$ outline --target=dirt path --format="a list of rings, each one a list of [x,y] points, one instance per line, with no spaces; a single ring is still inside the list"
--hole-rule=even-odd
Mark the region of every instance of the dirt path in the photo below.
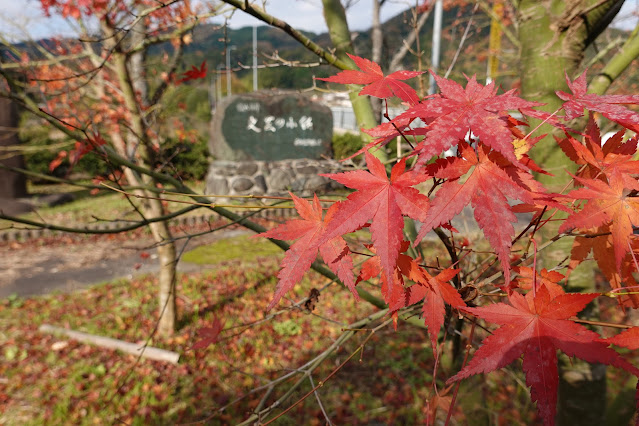
[[[62,237],[33,240],[22,243],[13,242],[0,245],[0,298],[15,294],[22,297],[48,293],[54,291],[71,292],[98,283],[123,278],[130,278],[135,275],[156,272],[159,267],[152,239],[147,236],[102,236],[104,237],[79,240]],[[248,233],[244,228],[215,232],[190,241],[185,251],[216,240]],[[210,268],[210,266],[179,262],[178,270],[184,272],[194,272]],[[182,250],[185,240],[179,240],[177,250]]]

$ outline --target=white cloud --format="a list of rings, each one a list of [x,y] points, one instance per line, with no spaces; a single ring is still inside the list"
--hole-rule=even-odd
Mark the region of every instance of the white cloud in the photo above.
[[[626,0],[621,10],[615,18],[612,24],[615,28],[619,28],[627,30],[632,30],[637,24],[639,16],[639,0]]]
[[[36,40],[42,38],[54,35],[71,35],[72,32],[67,22],[60,17],[53,17],[49,18],[45,17],[39,0],[15,1],[17,0],[0,0],[0,10],[2,10],[0,17],[0,31],[2,35],[10,40],[23,40],[31,38]]]

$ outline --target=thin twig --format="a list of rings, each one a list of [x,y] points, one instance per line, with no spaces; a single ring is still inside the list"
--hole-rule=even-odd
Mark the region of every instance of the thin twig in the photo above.
[[[458,57],[468,35],[471,25],[473,21],[474,15],[477,10],[479,6],[479,2],[476,2],[464,32],[457,49],[453,58],[443,78],[447,79],[457,61]]]

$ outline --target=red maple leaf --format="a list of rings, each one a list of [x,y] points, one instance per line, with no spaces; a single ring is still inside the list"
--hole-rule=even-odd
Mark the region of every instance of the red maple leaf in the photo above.
[[[68,155],[71,168],[70,167],[69,172],[78,162],[82,158],[87,154],[106,144],[106,142],[99,133],[95,133],[92,138],[90,137],[83,141],[75,142],[74,148],[68,152],[64,151],[59,152],[57,157],[49,164],[49,170],[52,171],[59,166]]]
[[[632,327],[612,337],[605,339],[601,339],[601,341],[606,343],[624,347],[633,350],[639,349],[639,327]]]
[[[421,269],[425,279],[408,288],[407,306],[410,306],[423,300],[424,304],[422,310],[424,320],[427,327],[432,347],[434,353],[436,352],[437,338],[439,332],[444,322],[445,308],[444,301],[455,308],[467,306],[457,291],[448,282],[459,273],[459,269],[449,269],[442,270],[436,277],[432,277],[426,271]]]
[[[566,81],[573,94],[569,94],[562,91],[556,91],[558,97],[566,102],[563,105],[566,120],[571,120],[582,116],[584,109],[600,113],[609,119],[616,122],[621,125],[634,131],[639,131],[639,114],[626,108],[622,105],[632,104],[639,105],[639,95],[600,95],[587,93],[586,70],[575,81],[571,81],[566,73]]]
[[[508,110],[520,109],[524,114],[531,108],[542,104],[526,101],[514,95],[514,89],[498,96],[494,83],[484,86],[478,84],[474,76],[469,78],[465,89],[456,82],[433,75],[441,91],[441,96],[426,100],[410,108],[394,120],[420,118],[429,124],[426,139],[415,148],[425,160],[437,155],[464,139],[469,130],[484,143],[499,152],[514,164],[520,164],[515,155],[512,143],[513,135],[508,124]]]
[[[599,269],[606,278],[612,289],[618,289],[623,287],[636,285],[636,281],[631,273],[635,271],[634,261],[626,257],[622,263],[621,269],[617,268],[615,256],[609,254],[614,251],[613,235],[610,231],[611,224],[598,227],[587,231],[588,234],[600,234],[599,236],[593,237],[583,237],[577,236],[574,241],[570,257],[570,261],[566,278],[567,281],[571,272],[581,263],[587,259],[591,251]],[[631,306],[635,308],[639,308],[639,294],[634,294],[634,292],[629,292],[629,294],[619,297],[620,303],[623,305]],[[636,243],[635,239],[632,243]]]
[[[468,144],[462,142],[459,146],[461,157],[446,159],[438,163],[447,165],[436,172],[434,176],[448,179],[437,192],[425,217],[416,240],[418,242],[432,229],[448,222],[462,210],[469,203],[473,206],[475,219],[499,257],[507,284],[510,276],[510,254],[511,242],[515,233],[513,225],[517,220],[506,198],[519,199],[525,203],[534,204],[534,198],[528,189],[517,184],[496,164],[490,160],[486,147],[480,144],[477,150],[478,156]],[[474,168],[464,182],[460,183],[458,178],[472,168]]]
[[[349,195],[345,201],[339,203],[337,211],[327,226],[326,235],[320,240],[320,244],[335,237],[355,231],[372,219],[370,229],[374,248],[380,258],[382,269],[391,275],[394,271],[403,239],[403,215],[422,221],[429,207],[429,200],[416,189],[411,187],[428,179],[427,175],[411,171],[405,171],[406,163],[405,158],[393,166],[389,180],[384,165],[370,153],[366,152],[366,160],[369,171],[359,170],[336,174],[322,174],[357,191]]]
[[[351,291],[356,299],[360,299],[356,290],[352,271],[353,265],[346,242],[340,235],[319,241],[325,233],[327,224],[331,220],[338,208],[338,204],[333,204],[323,220],[322,215],[322,207],[319,200],[315,195],[312,203],[308,202],[291,194],[295,207],[302,219],[291,220],[275,228],[255,236],[287,240],[299,239],[288,250],[282,262],[282,267],[278,275],[279,280],[274,297],[268,306],[269,310],[290,290],[301,280],[303,275],[311,266],[317,255],[318,250],[323,259],[329,267]]]
[[[570,356],[575,356],[588,362],[612,365],[623,369],[635,375],[639,375],[639,370],[625,360],[616,352],[600,341],[600,336],[587,328],[570,320],[589,303],[596,298],[599,294],[568,294],[556,289],[551,291],[544,285],[540,285],[535,292],[531,291],[524,296],[516,292],[509,294],[510,305],[501,303],[479,308],[463,308],[461,309],[489,322],[499,324],[499,328],[486,338],[467,366],[449,380],[449,382],[463,379],[475,374],[488,372],[504,367],[523,355],[523,369],[525,373],[527,385],[531,387],[531,399],[537,402],[538,411],[545,424],[553,424],[556,410],[558,381],[557,360],[556,350],[560,350]]]
[[[51,172],[61,165],[63,161],[68,155],[67,151],[60,151],[56,157],[50,162],[49,167],[49,171],[52,171]]]
[[[204,60],[198,69],[195,65],[192,65],[190,70],[188,70],[181,75],[184,77],[177,81],[177,85],[182,83],[190,80],[201,79],[205,78],[207,74],[207,64]]]
[[[381,267],[380,257],[376,255],[370,258],[363,263],[359,274],[356,283],[368,280],[381,275],[381,291],[384,299],[388,303],[390,312],[395,312],[406,306],[406,295],[404,291],[404,276],[411,280],[416,281],[425,280],[422,271],[416,260],[402,253],[408,249],[410,243],[403,241],[400,250],[397,261],[397,267],[392,274],[386,274]],[[369,250],[376,254],[375,248],[370,245],[365,245]]]
[[[224,327],[224,322],[217,318],[213,319],[212,327],[203,327],[197,330],[197,332],[199,339],[196,343],[194,343],[191,349],[202,349],[208,347],[208,346],[217,342],[220,334]]]
[[[387,274],[382,269],[379,255],[372,257],[363,263],[357,282],[368,280],[381,274],[382,292],[385,300],[389,305],[389,311],[395,312],[404,307],[423,301],[423,317],[435,352],[436,348],[437,336],[444,321],[445,308],[444,301],[453,307],[466,306],[460,295],[448,282],[459,273],[459,269],[446,269],[433,278],[424,268],[419,265],[419,260],[402,253],[409,248],[409,242],[403,241],[397,261],[397,269],[392,273],[390,281]],[[404,277],[414,282],[414,285],[404,289],[405,282]],[[371,251],[375,252],[374,247],[368,247]]]
[[[562,274],[555,271],[549,271],[545,268],[538,272],[534,271],[533,268],[524,266],[517,266],[512,269],[518,274],[517,279],[514,279],[506,289],[508,291],[517,288],[528,290],[532,289],[534,285],[545,285],[552,293],[564,291],[563,289],[558,283],[566,277]]]
[[[602,141],[599,128],[591,115],[587,126],[583,144],[567,133],[565,138],[560,140],[556,137],[559,145],[566,155],[574,162],[584,166],[576,176],[584,178],[605,180],[614,173],[631,174],[639,174],[639,161],[633,161],[632,156],[637,152],[637,137],[625,142],[623,141],[624,131],[620,131],[616,133],[602,145]]]
[[[633,233],[633,226],[639,226],[639,199],[628,196],[630,191],[626,188],[639,191],[639,183],[632,179],[624,179],[624,175],[616,173],[611,176],[610,183],[597,180],[574,177],[584,187],[571,191],[566,197],[577,199],[588,200],[581,210],[569,216],[559,228],[560,233],[576,228],[585,229],[595,228],[610,224],[617,270],[620,269],[623,258],[629,250],[629,246]]]
[[[397,71],[385,77],[382,70],[378,64],[369,60],[353,55],[347,54],[361,71],[353,70],[345,70],[338,73],[337,75],[326,78],[316,78],[319,80],[343,84],[354,84],[367,85],[358,95],[368,95],[383,99],[391,97],[394,95],[407,102],[411,105],[417,104],[419,101],[416,91],[409,85],[400,81],[415,77],[424,73],[419,71]]]

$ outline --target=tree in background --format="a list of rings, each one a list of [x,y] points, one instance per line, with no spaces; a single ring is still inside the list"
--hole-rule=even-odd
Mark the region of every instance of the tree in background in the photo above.
[[[19,168],[24,167],[24,163],[23,158],[18,149],[20,142],[17,135],[18,131],[19,117],[15,102],[9,99],[4,98],[0,98],[0,147],[5,149],[0,150],[0,162],[9,167],[14,167]],[[0,200],[9,214],[17,214],[27,210],[27,206],[20,203],[15,199],[27,196],[26,185],[26,177],[22,174],[4,168],[0,168]]]
[[[176,136],[168,133],[160,120],[166,95],[176,84],[175,75],[181,65],[182,51],[198,21],[216,15],[216,7],[207,4],[194,9],[188,1],[163,4],[148,0],[79,2],[69,1],[42,1],[43,12],[71,20],[78,32],[75,39],[53,39],[34,45],[30,51],[21,51],[9,43],[4,47],[13,55],[14,63],[2,65],[1,71],[5,81],[2,96],[20,104],[25,109],[66,134],[75,144],[73,149],[61,152],[51,165],[52,169],[67,161],[72,166],[89,153],[101,156],[112,172],[122,171],[122,178],[112,183],[118,186],[132,188],[130,193],[141,201],[130,201],[141,217],[138,225],[148,226],[157,245],[160,268],[158,290],[159,312],[158,332],[164,336],[172,334],[176,323],[175,280],[178,257],[167,219],[176,215],[168,212],[160,194],[163,183],[152,175],[167,172],[164,151],[166,139]],[[171,56],[149,58],[147,52],[156,46],[171,43]],[[14,78],[17,73],[23,74],[20,80]],[[160,68],[163,75],[154,74]]]

